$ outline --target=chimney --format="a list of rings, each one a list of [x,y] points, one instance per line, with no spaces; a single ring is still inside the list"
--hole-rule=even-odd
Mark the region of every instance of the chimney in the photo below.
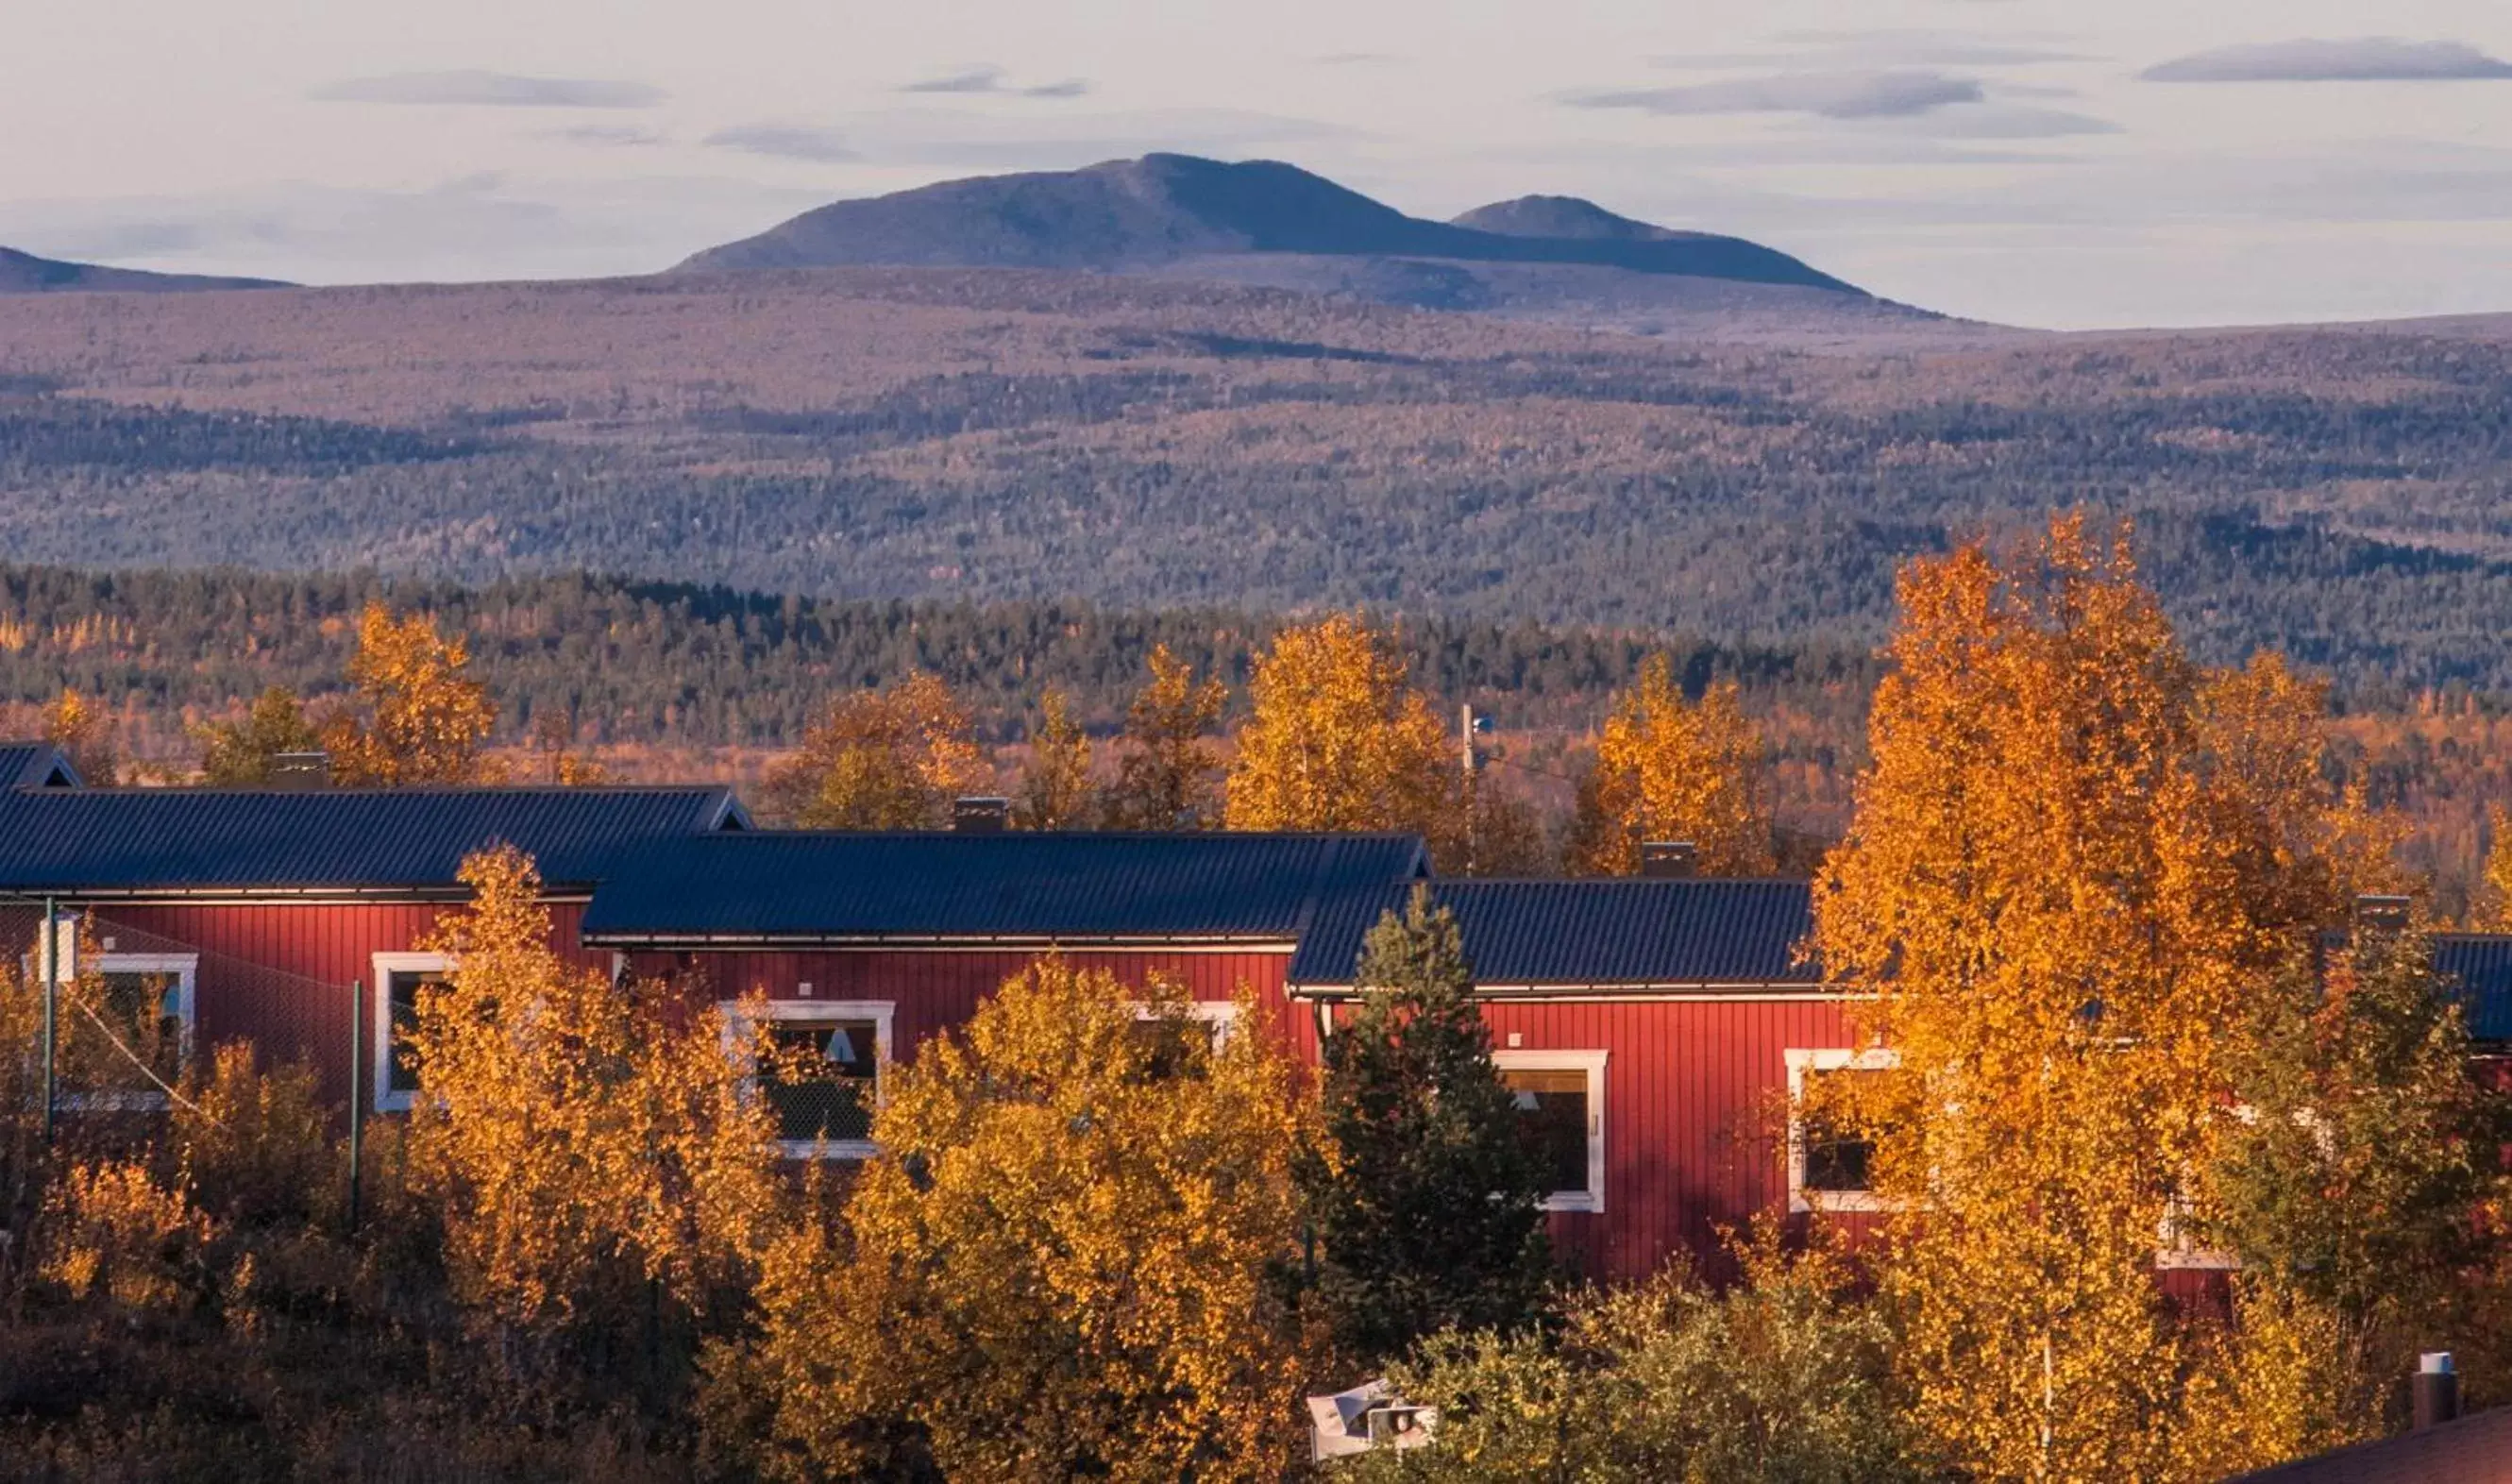
[[[954,801],[952,829],[954,833],[974,835],[1002,833],[1007,827],[1010,806],[1007,798],[993,796],[967,796]]]
[[[325,751],[280,753],[273,756],[268,772],[268,785],[274,788],[296,790],[321,790],[330,788],[332,782],[330,759]]]
[[[2403,931],[2411,925],[2412,900],[2405,896],[2377,895],[2361,895],[2356,898],[2353,913],[2355,925],[2361,929],[2378,931]]]
[[[2418,1369],[2412,1381],[2413,1427],[2420,1429],[2455,1420],[2459,1415],[2459,1396],[2454,1358],[2451,1351],[2421,1353]]]
[[[1694,876],[1697,856],[1697,845],[1691,841],[1651,840],[1640,844],[1640,876],[1649,879],[1688,879]]]

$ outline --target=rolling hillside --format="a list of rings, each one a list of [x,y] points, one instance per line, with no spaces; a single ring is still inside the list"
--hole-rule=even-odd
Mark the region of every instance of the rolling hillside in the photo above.
[[[2273,642],[2358,683],[2512,688],[2512,525],[2498,494],[2512,474],[2512,333],[2502,322],[1854,346],[1819,351],[1783,339],[1642,338],[1206,283],[1033,270],[818,269],[677,276],[631,282],[0,299],[0,539],[18,560],[134,566],[227,563],[275,571],[365,566],[466,580],[574,568],[815,595],[1285,608],[1363,602],[1402,611],[1773,640],[1870,641],[1888,613],[1893,564],[1961,533],[2073,504],[2139,518],[2157,578],[2203,649],[2219,656]]]
[[[164,293],[279,288],[288,286],[273,280],[159,273],[47,258],[0,246],[0,294],[80,292],[110,293]]]

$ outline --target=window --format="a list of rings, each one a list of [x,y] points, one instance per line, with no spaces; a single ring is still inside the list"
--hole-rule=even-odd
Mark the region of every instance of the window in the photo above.
[[[1889,1208],[1874,1192],[1871,1181],[1872,1142],[1864,1132],[1841,1126],[1822,1110],[1808,1107],[1809,1096],[1824,1078],[1877,1074],[1898,1066],[1898,1054],[1887,1050],[1853,1051],[1842,1047],[1786,1051],[1789,1097],[1788,1158],[1789,1210],[1798,1213],[1817,1211],[1875,1211]]]
[[[868,1158],[878,1152],[871,1140],[872,1117],[878,1106],[882,1069],[889,1061],[893,1003],[778,1001],[765,1007],[769,1057],[757,1071],[755,1085],[774,1114],[781,1151],[790,1157],[808,1157],[821,1151],[836,1158]]]
[[[1524,1135],[1535,1148],[1550,1177],[1550,1191],[1542,1204],[1550,1211],[1601,1212],[1604,1208],[1604,1075],[1607,1053],[1600,1051],[1500,1050],[1493,1053],[1503,1083],[1513,1092]]]
[[[418,991],[426,985],[445,983],[453,968],[450,958],[434,954],[390,953],[373,955],[374,988],[371,1074],[373,1091],[373,1106],[379,1112],[408,1111],[418,1086],[416,1068],[409,1048],[408,1035],[415,1020]]]
[[[193,1036],[198,956],[104,952],[98,955],[94,967],[103,989],[103,1003],[95,1008],[117,1047],[106,1047],[96,1087],[60,1095],[59,1106],[66,1110],[158,1110],[168,1106],[166,1087],[178,1081],[187,1065]],[[75,1035],[97,1029],[92,1024],[65,1026],[65,1034]]]
[[[1154,1076],[1175,1075],[1185,1061],[1180,1037],[1200,1030],[1210,1049],[1218,1051],[1227,1041],[1236,1024],[1238,1007],[1235,1001],[1190,1001],[1181,1007],[1183,1013],[1174,1019],[1161,1016],[1152,1004],[1136,1004],[1134,1035],[1154,1048]]]

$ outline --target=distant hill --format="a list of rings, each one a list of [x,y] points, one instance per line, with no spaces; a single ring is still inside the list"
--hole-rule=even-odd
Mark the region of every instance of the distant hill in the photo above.
[[[1451,223],[1419,219],[1293,165],[1268,161],[1230,163],[1177,154],[1153,154],[1076,170],[970,178],[821,207],[750,238],[699,253],[679,266],[685,272],[865,265],[1008,267],[1137,271],[1245,254],[1442,260],[1449,262],[1566,265],[1811,289],[1864,299],[1864,293],[1783,253],[1738,238],[1651,227],[1567,198],[1533,197],[1485,209]]]
[[[1452,218],[1452,225],[1481,232],[1518,238],[1625,242],[1660,242],[1700,238],[1703,234],[1676,231],[1614,214],[1593,203],[1575,197],[1531,195],[1479,208]]]
[[[272,280],[158,273],[46,258],[0,246],[0,293],[29,293],[75,292],[157,293],[283,288],[290,286]]]

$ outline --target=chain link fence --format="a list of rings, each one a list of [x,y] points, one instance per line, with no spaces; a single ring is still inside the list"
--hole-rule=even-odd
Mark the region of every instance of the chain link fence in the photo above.
[[[183,929],[187,921],[216,921],[200,910],[82,904],[0,894],[0,974],[10,985],[4,1031],[20,1056],[20,1096],[46,1146],[75,1135],[81,1143],[139,1142],[175,1113],[216,1121],[198,1099],[221,1046],[241,1046],[259,1072],[302,1068],[335,1114],[349,1144],[346,1199],[355,1220],[365,1122],[375,1102],[374,1081],[389,1060],[373,1054],[374,1013],[364,984],[311,977],[209,947]]]

